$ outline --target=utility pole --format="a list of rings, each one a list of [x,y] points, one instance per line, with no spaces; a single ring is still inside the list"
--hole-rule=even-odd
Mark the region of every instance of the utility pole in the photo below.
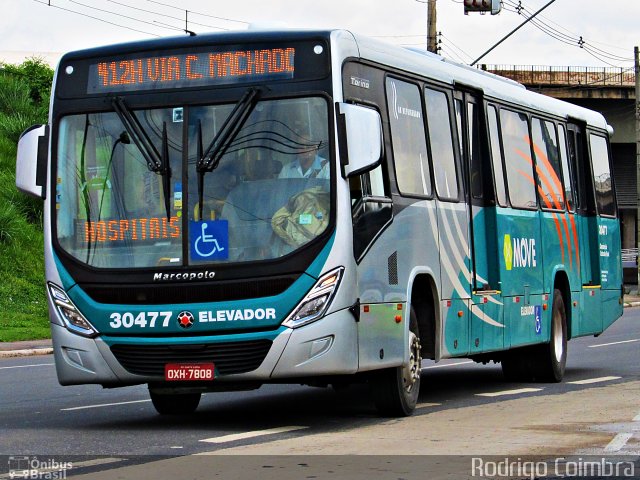
[[[428,0],[428,40],[427,51],[434,53],[438,53],[437,33],[436,22],[436,0]]]
[[[638,45],[634,49],[634,61],[635,83],[635,125],[636,147],[637,188],[637,202],[636,231],[637,235],[636,244],[640,248],[640,55]],[[636,261],[638,264],[638,290],[640,293],[640,263],[636,256]]]

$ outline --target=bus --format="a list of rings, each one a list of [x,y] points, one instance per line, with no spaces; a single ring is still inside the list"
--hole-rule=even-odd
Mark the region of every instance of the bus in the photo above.
[[[46,285],[57,375],[61,385],[98,384],[107,388],[147,384],[154,407],[161,415],[194,412],[205,392],[253,389],[270,382],[339,387],[364,382],[381,415],[410,416],[418,401],[423,361],[462,357],[485,363],[500,361],[506,380],[560,382],[566,369],[568,339],[601,333],[623,314],[620,231],[611,166],[610,128],[601,114],[526,90],[521,84],[434,55],[394,46],[342,30],[248,31],[149,40],[72,52],[64,55],[56,69],[48,124],[30,128],[19,140],[16,179],[19,190],[44,199]]]

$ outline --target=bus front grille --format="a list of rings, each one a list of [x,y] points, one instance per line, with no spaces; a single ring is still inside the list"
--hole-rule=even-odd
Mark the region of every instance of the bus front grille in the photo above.
[[[149,305],[166,304],[178,304],[229,301],[259,298],[279,295],[286,290],[299,278],[299,274],[248,280],[239,280],[198,283],[181,283],[168,285],[142,284],[102,284],[80,283],[80,288],[94,301],[105,304]]]
[[[258,340],[254,341],[210,344],[184,345],[132,345],[116,344],[111,347],[112,353],[120,363],[128,372],[138,375],[164,377],[165,364],[174,363],[188,364],[193,363],[214,363],[217,374],[222,375],[239,374],[253,371],[260,366],[267,354],[272,344],[271,340]]]

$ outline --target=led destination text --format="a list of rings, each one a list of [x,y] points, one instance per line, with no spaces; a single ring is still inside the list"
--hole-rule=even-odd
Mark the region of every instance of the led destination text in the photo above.
[[[177,216],[169,219],[163,217],[161,218],[142,218],[127,220],[116,220],[84,222],[82,229],[84,233],[83,240],[86,243],[93,243],[110,242],[128,240],[136,241],[141,240],[155,240],[175,238],[181,238],[180,220]]]
[[[115,59],[91,65],[89,78],[88,93],[107,91],[120,91],[165,88],[176,88],[258,80],[262,78],[293,78],[294,70],[295,47],[238,51],[195,53],[165,56],[125,59]]]

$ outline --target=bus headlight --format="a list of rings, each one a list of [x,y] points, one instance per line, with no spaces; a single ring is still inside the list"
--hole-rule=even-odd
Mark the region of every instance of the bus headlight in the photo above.
[[[339,285],[344,269],[343,267],[339,267],[322,276],[283,323],[283,325],[292,328],[296,328],[312,322],[320,318],[326,311]]]
[[[56,307],[68,330],[87,337],[92,337],[97,335],[97,331],[87,320],[68,297],[64,290],[52,283],[48,283],[49,293],[53,303]]]

